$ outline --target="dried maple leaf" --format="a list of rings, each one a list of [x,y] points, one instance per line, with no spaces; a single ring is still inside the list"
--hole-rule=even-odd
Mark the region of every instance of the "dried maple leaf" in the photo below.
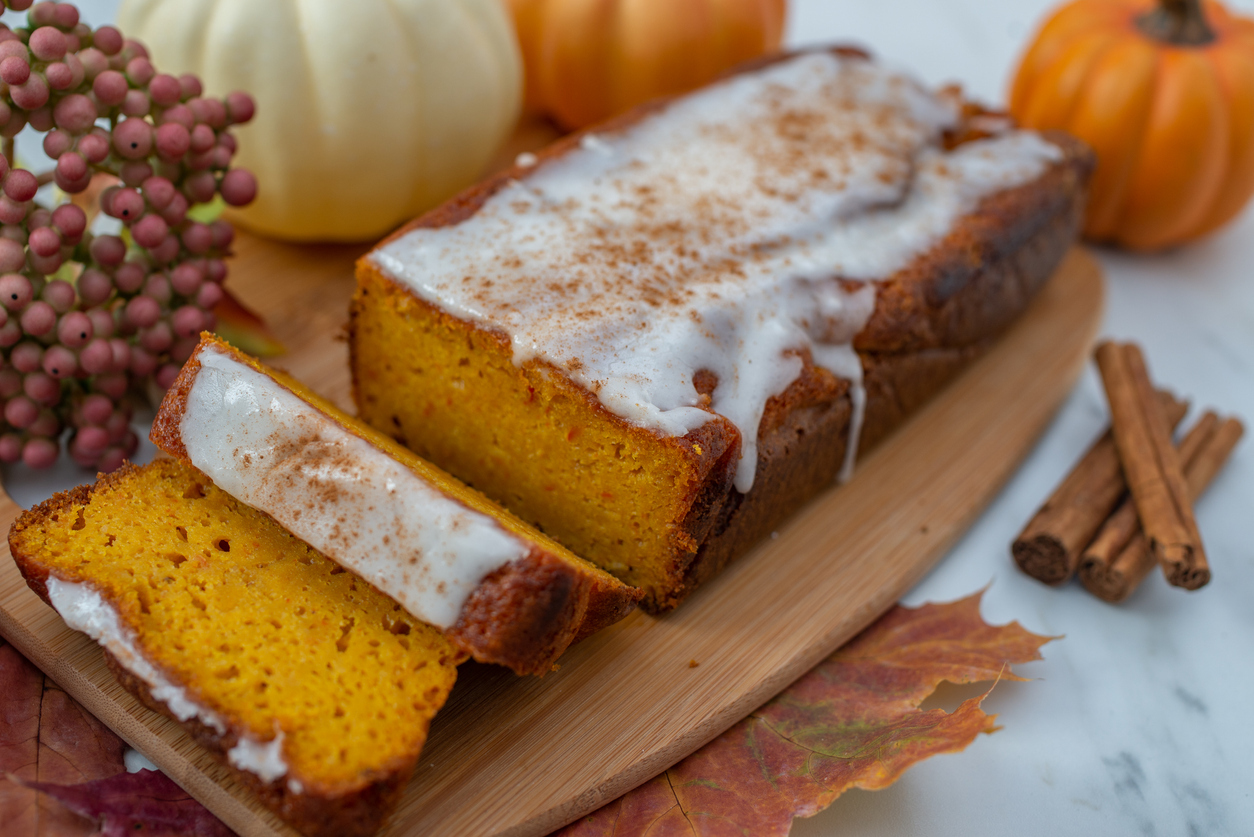
[[[141,770],[135,773],[121,773],[105,779],[71,785],[17,780],[26,786],[54,798],[71,810],[100,823],[98,834],[102,837],[122,837],[138,832],[155,837],[234,837],[234,833],[212,814],[160,771]]]
[[[918,708],[943,680],[960,683],[1019,678],[1009,671],[1009,664],[1039,659],[1039,647],[1051,639],[1030,633],[1016,623],[994,628],[980,618],[978,593],[957,602],[911,608],[897,606],[763,707],[658,777],[559,832],[562,837],[609,837],[746,834],[764,837],[788,834],[794,817],[815,815],[849,787],[885,788],[913,764],[932,755],[964,749],[979,733],[995,731],[994,717],[979,709],[983,696],[966,701],[952,713]]]
[[[32,665],[14,647],[0,640],[0,777],[8,773],[26,781],[72,783],[102,779],[124,772],[125,743]],[[32,789],[0,778],[0,819],[14,834],[35,837],[82,837],[95,833],[94,824],[50,799],[39,797]]]

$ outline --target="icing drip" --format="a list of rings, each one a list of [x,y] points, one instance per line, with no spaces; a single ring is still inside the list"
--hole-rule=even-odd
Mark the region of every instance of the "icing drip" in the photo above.
[[[152,697],[164,704],[179,721],[196,720],[223,736],[228,726],[220,715],[192,699],[185,689],[173,683],[146,658],[136,644],[130,632],[122,626],[118,612],[89,584],[68,582],[50,575],[46,583],[49,598],[54,608],[70,627],[86,634],[103,647],[129,672],[146,684]],[[237,768],[254,773],[267,783],[287,774],[288,770],[282,751],[283,734],[280,730],[270,741],[261,741],[246,735],[238,737],[236,744],[228,751],[228,762]]]
[[[578,149],[538,165],[491,197],[471,218],[449,227],[413,229],[370,254],[379,268],[446,312],[510,335],[515,363],[543,360],[595,394],[610,412],[664,435],[683,435],[718,413],[732,422],[743,436],[735,487],[745,493],[753,485],[759,424],[768,400],[786,390],[803,369],[801,354],[851,382],[854,413],[843,476],[851,470],[863,411],[862,369],[851,342],[875,309],[875,281],[890,277],[940,240],[985,194],[1032,179],[1062,152],[1033,133],[1011,132],[944,152],[938,140],[957,118],[952,104],[903,75],[869,62],[818,51],[712,85],[615,134],[582,136]],[[703,408],[692,377],[703,369],[718,376],[708,409]]]
[[[443,629],[454,625],[468,596],[488,574],[526,555],[529,547],[490,518],[455,501],[378,448],[356,435],[273,379],[206,343],[198,351],[199,369],[188,394],[179,433],[190,461],[218,486],[242,502],[266,512],[289,531],[336,562],[352,570],[399,603],[416,618]]]

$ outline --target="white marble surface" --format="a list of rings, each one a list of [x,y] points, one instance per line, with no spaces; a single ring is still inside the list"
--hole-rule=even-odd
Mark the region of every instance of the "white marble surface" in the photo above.
[[[1254,835],[1254,718],[1249,707],[1254,688],[1254,543],[1241,529],[1254,514],[1254,442],[1246,440],[1197,509],[1216,581],[1194,594],[1172,589],[1156,574],[1122,607],[1107,606],[1075,586],[1052,590],[1020,574],[1009,561],[1008,542],[1107,420],[1100,385],[1090,369],[1032,455],[981,519],[945,560],[905,598],[908,604],[957,598],[990,583],[983,612],[992,623],[1017,619],[1034,632],[1066,636],[1044,648],[1044,660],[1019,669],[1034,682],[1000,684],[986,703],[1006,729],[978,740],[962,754],[937,757],[908,771],[892,788],[876,792],[850,791],[819,816],[795,823],[797,837],[875,837],[926,833],[930,835]],[[1177,252],[1149,258],[1099,251],[1110,282],[1103,333],[1142,343],[1156,378],[1203,404],[1254,421],[1254,211],[1248,211],[1220,235]],[[1018,51],[1049,4],[1043,0],[880,0],[794,0],[787,38],[794,44],[839,40],[861,43],[934,83],[956,80],[985,101],[1000,102]],[[12,468],[4,480],[19,502],[28,503],[80,480],[81,472],[66,468],[41,479]],[[80,2],[92,22],[110,20],[116,2]],[[1231,5],[1254,15],[1254,0],[1239,0]],[[973,693],[949,689],[949,706]]]

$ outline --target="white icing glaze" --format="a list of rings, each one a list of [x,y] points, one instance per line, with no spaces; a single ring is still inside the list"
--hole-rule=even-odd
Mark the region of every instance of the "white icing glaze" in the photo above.
[[[265,742],[260,742],[250,738],[241,737],[227,753],[228,762],[234,767],[254,773],[267,783],[286,775],[288,768],[283,756],[283,746],[284,734],[280,729],[273,738]],[[289,784],[301,785],[298,781],[293,780]]]
[[[50,576],[46,583],[49,598],[54,608],[71,628],[85,633],[112,654],[124,668],[147,685],[150,694],[166,706],[179,721],[187,721],[194,718],[222,735],[226,732],[226,724],[220,715],[192,699],[185,689],[173,683],[145,657],[134,641],[131,632],[122,626],[117,612],[90,584],[69,582]],[[257,774],[263,781],[270,782],[286,774],[289,770],[282,753],[283,734],[280,730],[272,740],[263,742],[246,735],[240,737],[227,754],[230,765]]]
[[[453,500],[380,449],[357,436],[276,381],[207,343],[196,353],[201,366],[188,393],[180,434],[189,459],[219,487],[243,502],[265,512],[299,538],[392,597],[416,618],[443,629],[454,625],[469,594],[488,574],[526,555],[530,547],[491,518]]]
[[[853,384],[854,413],[844,474],[851,468],[862,417],[861,365],[851,342],[874,311],[876,280],[887,278],[929,249],[988,193],[1033,179],[1062,152],[1033,133],[1011,132],[944,151],[938,140],[957,120],[953,104],[905,76],[870,62],[817,51],[718,83],[616,134],[582,136],[578,150],[544,162],[488,199],[475,215],[453,226],[414,229],[370,254],[379,268],[446,312],[510,335],[516,364],[542,358],[594,393],[612,413],[665,435],[682,435],[710,419],[693,384],[693,373],[707,369],[719,378],[709,409],[734,423],[743,437],[735,487],[746,493],[753,484],[758,426],[767,401],[787,388],[803,369],[799,351]]]

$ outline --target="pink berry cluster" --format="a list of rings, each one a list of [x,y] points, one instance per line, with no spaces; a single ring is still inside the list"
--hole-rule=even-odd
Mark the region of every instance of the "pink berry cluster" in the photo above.
[[[257,182],[247,170],[229,168],[237,144],[228,129],[253,117],[254,100],[238,91],[221,100],[205,98],[198,78],[157,73],[143,46],[108,25],[92,31],[72,4],[5,0],[6,8],[28,12],[26,28],[0,27],[0,133],[7,143],[26,127],[45,134],[42,147],[56,167],[41,176],[12,166],[11,152],[0,160],[0,460],[48,468],[58,458],[61,437],[69,430],[68,454],[80,465],[110,472],[134,452],[139,442],[130,428],[131,414],[151,384],[168,389],[204,329],[213,329],[233,231],[226,222],[200,223],[188,217],[189,208],[221,197],[226,204],[241,207],[254,199]],[[119,220],[129,235],[92,235],[84,205]],[[38,188],[49,181],[77,199],[49,208],[35,201]],[[107,181],[94,205],[85,199]]]

